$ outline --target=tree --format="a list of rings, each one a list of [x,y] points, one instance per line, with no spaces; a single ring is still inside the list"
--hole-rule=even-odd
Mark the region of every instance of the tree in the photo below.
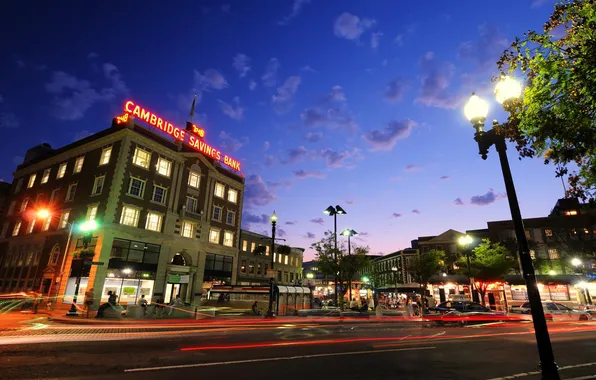
[[[433,249],[428,252],[419,254],[416,258],[411,261],[407,268],[408,271],[411,275],[415,282],[419,284],[421,288],[421,293],[424,297],[426,290],[431,278],[432,277],[440,273],[445,267],[445,262],[446,256],[445,251]],[[424,301],[423,303],[422,302],[424,308]]]
[[[516,263],[510,254],[509,250],[500,243],[491,243],[489,239],[483,239],[482,243],[473,249],[470,258],[470,262],[471,274],[474,279],[476,290],[480,293],[481,302],[484,306],[486,292],[489,284],[494,281],[501,280],[504,275],[512,271]],[[458,263],[460,273],[464,274],[468,274],[467,257],[462,257]]]
[[[596,190],[596,0],[563,0],[558,3],[549,19],[544,25],[542,32],[530,31],[524,34],[522,38],[516,38],[509,49],[504,52],[497,64],[502,75],[519,71],[526,79],[523,99],[504,105],[510,116],[506,123],[498,126],[510,140],[515,141],[521,157],[545,157],[545,164],[555,163],[557,177],[568,175],[569,188],[566,195],[583,199],[594,198]],[[579,171],[569,172],[568,166],[577,166]]]

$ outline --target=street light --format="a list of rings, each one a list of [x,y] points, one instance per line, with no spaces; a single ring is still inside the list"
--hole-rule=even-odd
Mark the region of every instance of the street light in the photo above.
[[[560,379],[545,318],[529,247],[526,236],[518,200],[506,151],[506,145],[505,136],[497,132],[498,121],[494,120],[492,129],[488,131],[482,130],[488,113],[488,104],[474,93],[464,109],[465,115],[473,125],[476,131],[474,140],[478,143],[479,153],[483,159],[487,158],[489,148],[494,144],[499,155],[500,162],[508,200],[518,244],[520,268],[525,279],[540,360],[542,379],[555,380]],[[495,92],[498,101],[506,106],[521,95],[521,86],[515,84],[514,78],[502,78],[502,83],[496,86]]]
[[[274,279],[275,271],[274,273],[275,243],[276,226],[278,219],[276,214],[274,210],[270,218],[272,228],[271,251],[271,267],[272,275],[270,279],[269,302],[266,317],[270,318],[274,317],[273,308],[274,286]]]
[[[348,254],[350,257],[351,253],[351,245],[350,238],[353,236],[357,236],[358,234],[355,230],[351,229],[346,229],[340,234],[348,237]],[[352,291],[351,280],[350,278],[349,297],[350,303],[352,299]]]
[[[473,301],[477,302],[477,297],[474,291],[474,283],[472,277],[471,265],[470,258],[470,253],[468,247],[473,241],[472,237],[468,235],[464,235],[459,238],[458,242],[464,250],[466,255],[467,260],[468,278],[470,288],[470,292],[472,296]]]
[[[89,260],[84,257],[79,256],[79,266],[76,279],[73,300],[70,308],[66,315],[69,316],[78,316],[78,312],[76,308],[77,299],[79,291],[82,271],[84,267],[85,262]],[[87,220],[89,221],[82,222],[79,226],[79,230],[83,232],[83,249],[87,249],[92,240],[93,235],[93,231],[97,229],[98,225],[95,220]]]
[[[582,261],[578,258],[574,258],[571,260],[571,264],[577,268],[582,265]]]
[[[397,299],[398,287],[398,278],[397,274],[398,272],[398,268],[396,267],[392,267],[391,269],[394,274],[395,290],[395,294]]]
[[[344,215],[346,214],[345,210],[338,205],[334,206],[330,206],[324,210],[325,215],[326,214],[334,217],[334,260],[337,264],[337,252],[338,248],[337,239],[337,215]],[[338,277],[335,273],[335,293],[334,291],[335,304],[338,305],[338,297],[337,293]],[[342,303],[343,301],[343,295],[342,297]]]

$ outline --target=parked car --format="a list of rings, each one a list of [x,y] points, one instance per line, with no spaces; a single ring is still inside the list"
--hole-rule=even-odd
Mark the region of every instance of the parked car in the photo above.
[[[580,320],[590,320],[592,317],[589,312],[571,308],[562,304],[549,301],[543,301],[542,304],[545,316],[546,316],[547,320],[557,321]],[[530,314],[530,303],[526,302],[520,306],[514,306],[510,309],[512,313]]]
[[[452,312],[465,313],[494,313],[493,311],[486,307],[478,303],[470,301],[448,301],[441,303],[434,307],[429,307],[428,310],[430,312],[444,314]]]

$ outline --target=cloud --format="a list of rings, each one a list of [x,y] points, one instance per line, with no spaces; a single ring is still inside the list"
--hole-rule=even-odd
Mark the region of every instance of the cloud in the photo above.
[[[374,25],[375,21],[370,19],[360,19],[359,17],[346,12],[338,17],[335,22],[334,27],[334,32],[335,36],[346,39],[351,40],[356,40],[368,29],[373,25]]]
[[[416,214],[420,214],[420,211],[418,209],[414,209],[413,208],[412,213]]]
[[[328,167],[332,167],[336,168],[341,167],[346,167],[349,165],[345,162],[353,158],[359,158],[362,156],[357,148],[352,151],[335,151],[331,149],[327,148],[322,150],[318,153],[320,157],[325,159]]]
[[[239,139],[234,138],[226,132],[221,131],[218,137],[222,140],[221,145],[222,149],[231,153],[235,152],[248,143],[249,139],[247,137],[243,137]]]
[[[533,0],[531,4],[531,8],[538,8],[544,5],[545,4],[554,2],[551,0]]]
[[[455,199],[454,202],[455,205],[463,205],[465,204],[462,199],[458,197],[458,198]]]
[[[266,183],[262,179],[260,175],[253,174],[246,179],[246,185],[244,197],[244,203],[247,208],[263,206],[267,205],[273,202],[277,199],[274,193],[270,191]]]
[[[265,152],[266,151],[269,150],[270,146],[270,143],[267,141],[266,140],[263,144],[263,148]]]
[[[99,58],[99,54],[98,54],[94,52],[90,52],[87,56],[87,57],[89,60],[93,60]]]
[[[290,76],[285,80],[283,85],[277,88],[277,92],[272,98],[273,105],[275,110],[278,114],[282,114],[290,111],[293,106],[293,100],[295,93],[296,93],[301,82],[301,77],[297,76]]]
[[[316,142],[321,141],[323,137],[323,133],[321,132],[309,132],[303,136],[304,140],[311,142]]]
[[[288,159],[281,162],[284,164],[290,164],[299,162],[306,158],[310,156],[314,158],[315,154],[314,152],[310,152],[307,148],[303,146],[298,146],[300,147],[289,149],[288,152]]]
[[[381,32],[375,32],[371,34],[371,39],[370,41],[371,47],[373,50],[377,50],[380,43],[380,40],[383,35],[383,33]]]
[[[263,83],[263,86],[268,87],[274,87],[277,83],[277,73],[280,66],[279,61],[275,58],[271,58],[266,67],[265,72],[261,78]]]
[[[332,87],[331,92],[326,95],[325,94],[324,101],[327,102],[331,103],[334,102],[346,102],[347,100],[345,96],[345,94],[342,87],[338,85],[336,85]]]
[[[404,171],[409,172],[413,172],[417,171],[421,169],[421,167],[413,164],[408,164],[404,169]]]
[[[233,104],[229,104],[221,100],[217,100],[223,113],[235,120],[239,121],[243,119],[245,108],[240,105],[240,101],[239,97],[233,97]]]
[[[284,17],[279,21],[278,20],[278,25],[288,25],[290,21],[296,17],[301,13],[303,6],[311,2],[309,1],[311,0],[294,0],[293,4],[292,5],[292,10],[290,14]]]
[[[294,171],[294,174],[298,179],[315,178],[321,179],[326,177],[327,176],[323,173],[319,171],[313,171],[297,170],[299,171]]]
[[[104,63],[102,67],[105,76],[110,82],[112,86],[108,91],[112,91],[114,96],[118,94],[128,94],[129,90],[126,85],[123,81],[119,72],[116,66],[110,63]]]
[[[438,179],[443,180],[449,180],[450,178],[450,177],[445,175],[443,176],[442,176]]]
[[[244,212],[242,216],[242,219],[243,223],[258,224],[269,224],[270,222],[270,216],[263,214],[259,215],[248,212]]]
[[[277,161],[277,157],[274,157],[276,156],[266,154],[265,157],[265,165],[269,167],[274,165]]]
[[[370,131],[363,136],[368,143],[372,145],[372,151],[390,150],[394,147],[397,141],[408,137],[416,123],[411,120],[394,121],[388,123],[387,127]]]
[[[324,219],[320,217],[319,218],[311,219],[310,222],[321,225],[324,225]]]
[[[287,235],[285,230],[281,228],[277,228],[277,235],[280,237],[285,237]]]
[[[222,74],[218,71],[210,68],[205,70],[203,74],[195,70],[195,82],[201,90],[210,89],[208,88],[220,90],[228,87],[228,83]]]
[[[301,114],[301,118],[305,126],[310,128],[317,127],[326,127],[330,129],[343,129],[353,133],[357,129],[358,125],[353,119],[351,115],[344,110],[337,108],[332,108],[325,111],[318,108],[308,108]]]
[[[249,90],[254,91],[256,89],[257,83],[256,81],[252,80],[250,80],[249,85]]]
[[[394,39],[394,43],[401,47],[404,43],[403,38],[404,40],[404,34],[398,34]]]
[[[453,93],[449,91],[449,86],[455,70],[454,66],[449,62],[437,63],[433,52],[427,52],[420,61],[421,73],[421,86],[419,95],[414,102],[430,107],[450,109],[456,108],[460,102],[460,98]]]
[[[288,225],[294,225],[298,223],[299,222],[293,221],[287,221],[283,224]]]
[[[405,90],[405,82],[400,79],[395,79],[390,82],[387,86],[384,93],[384,98],[389,102],[393,103],[397,103],[401,101],[403,97]]]
[[[394,218],[398,218],[402,216],[402,214],[395,212],[394,212],[391,217]]]
[[[479,39],[476,41],[468,41],[461,44],[459,48],[459,58],[464,59],[475,60],[480,68],[484,69],[491,68],[501,55],[509,46],[509,44],[506,38],[500,34],[498,28],[493,25],[483,24],[479,26]]]
[[[289,189],[291,186],[291,182],[287,180],[282,180],[277,182],[267,181],[266,183],[272,190],[276,190],[280,188],[282,188]]]
[[[317,71],[313,69],[310,65],[308,65],[301,67],[301,69],[299,70],[307,72],[316,73]]]
[[[6,128],[7,129],[11,129],[18,128],[21,124],[20,120],[19,120],[15,114],[11,113],[0,113],[0,129]]]
[[[242,78],[246,76],[251,69],[250,64],[250,58],[244,54],[240,53],[238,53],[233,59],[233,63],[232,65],[236,70],[239,74],[240,78]]]
[[[489,190],[486,194],[472,196],[470,200],[470,204],[472,204],[482,206],[489,205],[497,201],[498,200],[506,198],[506,194],[500,194],[496,193],[493,189],[489,189]]]
[[[309,232],[307,232],[305,236],[303,236],[304,238],[311,239],[315,239],[316,237],[317,236],[313,233]]]

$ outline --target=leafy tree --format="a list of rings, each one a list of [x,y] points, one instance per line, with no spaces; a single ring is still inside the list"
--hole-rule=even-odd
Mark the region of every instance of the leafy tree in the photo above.
[[[440,273],[445,267],[445,263],[446,255],[444,251],[433,249],[428,252],[419,254],[418,256],[411,261],[407,268],[412,277],[421,287],[421,293],[424,297],[426,290],[431,278],[432,277]]]
[[[552,14],[541,32],[529,31],[520,38],[516,38],[509,49],[504,52],[497,64],[502,75],[519,71],[526,79],[523,98],[503,105],[510,114],[507,123],[499,126],[510,139],[517,142],[517,148],[521,157],[544,157],[546,165],[551,162],[556,165],[556,175],[562,177],[568,174],[569,189],[566,194],[583,199],[594,198],[596,190],[596,0],[564,0],[557,3]],[[569,166],[577,167],[578,171],[569,172]]]
[[[494,281],[501,280],[504,275],[512,271],[516,263],[510,254],[509,250],[500,243],[491,243],[489,239],[483,239],[482,243],[473,249],[470,258],[470,264],[472,277],[474,277],[475,287],[479,294],[483,305],[485,304],[485,296],[489,284]],[[460,267],[459,272],[467,275],[468,271],[466,257],[462,257],[458,263]]]

